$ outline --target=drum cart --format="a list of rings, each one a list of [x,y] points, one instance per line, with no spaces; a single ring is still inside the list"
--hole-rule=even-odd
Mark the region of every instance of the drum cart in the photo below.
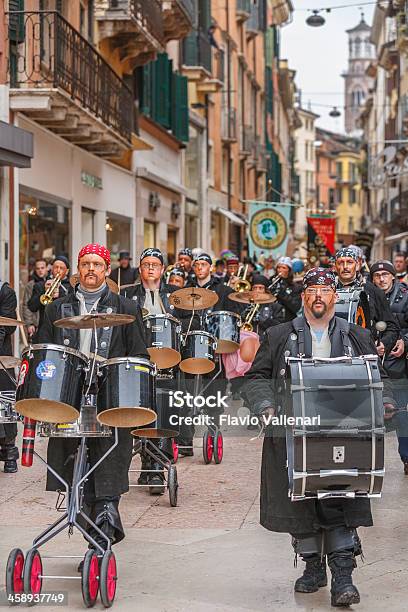
[[[170,506],[176,507],[178,499],[178,489],[177,468],[167,456],[148,438],[140,438],[136,437],[134,441],[133,456],[144,453],[161,466],[164,470],[138,469],[130,469],[129,473],[146,473],[150,474],[159,473],[164,475],[164,481],[162,485],[163,489],[167,488],[169,495]],[[152,486],[148,484],[130,484],[129,486],[133,488],[139,487],[144,488]],[[134,436],[137,432],[132,432]],[[156,487],[161,485],[153,485]]]
[[[6,568],[6,593],[11,602],[14,596],[24,594],[33,597],[41,595],[43,580],[54,579],[80,580],[83,600],[86,607],[94,607],[99,592],[102,604],[107,608],[112,606],[115,597],[118,576],[115,556],[111,549],[110,540],[88,516],[83,509],[85,484],[91,474],[108,456],[118,444],[118,434],[115,428],[115,442],[91,469],[87,462],[87,441],[84,436],[80,440],[74,462],[72,487],[34,450],[34,454],[61,483],[65,491],[66,506],[64,514],[50,526],[34,539],[33,544],[25,556],[20,548],[13,549],[9,555]],[[75,528],[79,531],[92,547],[83,555],[40,555],[39,548],[67,529],[70,536]],[[82,576],[48,575],[43,568],[43,559],[53,559],[56,558],[83,559]],[[106,540],[106,550],[99,545],[83,526],[84,522]],[[30,602],[35,604],[35,598]]]

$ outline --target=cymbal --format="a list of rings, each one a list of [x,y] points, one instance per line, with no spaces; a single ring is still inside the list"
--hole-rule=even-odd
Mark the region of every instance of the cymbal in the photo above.
[[[20,359],[16,357],[7,355],[2,355],[4,356],[0,356],[0,362],[3,367],[7,369],[12,368],[19,367],[21,363],[21,359]]]
[[[268,293],[262,294],[255,293],[251,291],[244,291],[242,292],[236,292],[229,295],[228,294],[228,298],[233,301],[246,304],[255,303],[263,304],[276,302],[276,297]]]
[[[55,326],[60,328],[77,329],[89,329],[107,327],[112,327],[132,323],[135,319],[134,315],[110,313],[91,313],[89,314],[69,317],[57,320],[54,323]]]
[[[117,284],[111,279],[108,277],[105,278],[106,282],[110,290],[114,293],[119,294],[119,288]],[[70,277],[70,283],[72,287],[76,287],[75,286],[79,281],[79,274],[75,274]]]
[[[207,289],[196,287],[189,287],[178,290],[170,295],[169,300],[171,305],[184,310],[200,310],[212,307],[218,302],[218,295],[213,291]]]
[[[24,321],[13,319],[14,318],[2,317],[0,315],[0,326],[22,326],[24,325]]]
[[[136,286],[137,283],[129,283],[131,284],[122,285],[120,286],[120,290]]]

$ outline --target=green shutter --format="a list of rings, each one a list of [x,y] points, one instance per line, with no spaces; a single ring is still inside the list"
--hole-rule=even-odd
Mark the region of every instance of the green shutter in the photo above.
[[[183,142],[188,142],[189,138],[189,119],[188,96],[188,78],[173,72],[173,81],[172,112],[172,132],[176,138]]]
[[[199,0],[199,26],[202,31],[207,32],[211,24],[211,3],[207,0]]]
[[[142,88],[141,86],[140,108],[140,112],[147,116],[152,116],[152,103],[153,105],[152,96],[152,69],[153,61],[141,68],[142,75],[141,82]]]
[[[171,129],[171,86],[172,62],[166,53],[162,54],[159,54],[155,63],[154,79],[155,83],[155,91],[154,120],[167,129]]]
[[[266,67],[265,72],[265,78],[266,100],[266,112],[271,115],[273,115],[273,75],[271,67]]]
[[[16,15],[11,14],[16,11],[24,11],[24,0],[9,0],[9,12],[11,13],[9,16],[9,40],[13,42],[19,43],[24,41],[24,14]]]

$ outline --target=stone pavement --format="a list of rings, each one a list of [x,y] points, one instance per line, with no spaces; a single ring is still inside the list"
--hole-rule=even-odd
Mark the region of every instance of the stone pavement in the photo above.
[[[318,594],[294,596],[292,583],[302,570],[302,561],[296,569],[288,535],[267,532],[258,525],[258,497],[261,442],[244,437],[225,437],[225,460],[219,465],[204,465],[199,447],[194,457],[180,459],[177,465],[180,483],[178,508],[170,508],[167,494],[158,498],[151,497],[146,490],[132,489],[123,499],[121,506],[127,537],[116,549],[119,566],[119,580],[115,609],[123,611],[188,612],[299,610],[330,610],[328,588],[321,589]],[[362,603],[354,609],[368,611],[382,611],[386,608],[402,611],[407,609],[408,585],[408,546],[406,502],[408,498],[408,477],[404,477],[397,453],[394,433],[387,436],[387,473],[383,498],[374,502],[375,528],[359,530],[363,540],[365,560],[354,573],[362,598]],[[33,468],[20,470],[17,476],[0,474],[0,590],[4,590],[4,568],[9,550],[17,545],[27,550],[33,537],[56,517],[54,493],[44,493],[44,471],[36,460]],[[69,539],[64,533],[42,550],[52,554],[84,554],[85,548],[82,539],[76,534]],[[42,591],[68,591],[70,610],[83,610],[79,581],[48,581]],[[46,572],[75,575],[76,559],[45,561]],[[37,450],[44,446],[44,441],[36,441]]]

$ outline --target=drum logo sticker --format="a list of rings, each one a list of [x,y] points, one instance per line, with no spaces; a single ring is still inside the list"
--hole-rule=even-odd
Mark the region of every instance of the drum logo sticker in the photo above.
[[[27,360],[25,358],[21,364],[18,377],[17,386],[19,386],[23,385],[26,376],[29,368],[29,364]]]
[[[37,377],[41,380],[50,380],[55,376],[56,372],[56,367],[53,362],[44,360],[39,363],[36,368],[36,373]]]
[[[334,446],[333,449],[333,459],[334,463],[344,463],[345,457],[345,447],[343,446]]]

